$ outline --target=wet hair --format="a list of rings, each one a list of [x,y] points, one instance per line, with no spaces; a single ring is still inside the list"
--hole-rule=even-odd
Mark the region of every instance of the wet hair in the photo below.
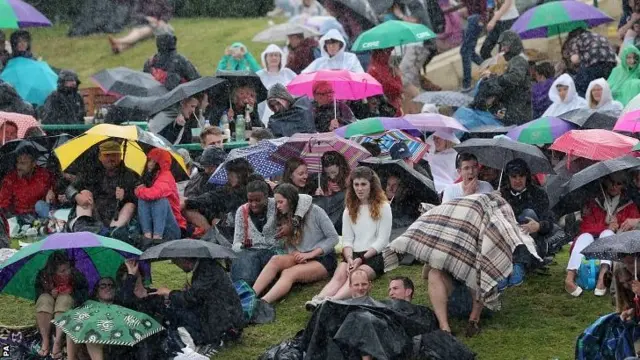
[[[249,175],[251,175],[254,171],[253,167],[246,158],[237,158],[232,160],[231,160],[225,164],[225,169],[229,175],[230,171],[238,175],[239,179],[239,186],[245,186],[248,182]]]
[[[50,255],[47,261],[43,270],[45,276],[49,276],[52,277],[56,274],[58,266],[65,264],[72,266],[72,264],[68,256],[65,252],[61,251],[56,251]]]
[[[103,280],[110,280],[113,282],[114,286],[114,290],[116,290],[117,283],[113,277],[107,277],[109,276],[105,277],[101,277],[95,285],[90,295],[90,298],[94,300],[99,301],[98,295],[99,295],[100,282]]]
[[[277,211],[276,220],[277,218],[277,224],[280,225],[287,223],[294,225],[292,220],[299,201],[299,192],[296,186],[286,183],[278,185],[274,190],[274,193],[280,195],[286,199],[288,204],[289,210],[287,214],[283,214],[279,211]],[[294,228],[292,234],[286,235],[284,238],[285,245],[292,246],[298,245],[302,238],[302,225]]]
[[[266,182],[264,179],[256,179],[249,182],[248,181],[247,188],[247,193],[257,192],[261,192],[262,193],[267,197],[269,196],[270,191],[270,187]]]
[[[260,141],[269,139],[273,139],[274,137],[273,133],[270,130],[262,128],[260,128],[255,130],[251,133],[251,137],[255,139],[259,142]]]
[[[207,136],[211,135],[218,136],[222,136],[224,135],[223,130],[216,126],[209,126],[204,128],[200,134],[200,141],[203,143]]]
[[[381,150],[380,146],[377,143],[373,142],[367,142],[360,145],[367,150],[373,156],[371,157],[376,157],[380,155],[381,154]]]
[[[294,173],[298,167],[303,166],[301,165],[307,166],[307,163],[303,160],[299,158],[291,158],[286,162],[284,172],[282,178],[282,182],[285,183],[293,184],[292,178]]]
[[[339,168],[339,172],[336,181],[341,190],[344,190],[347,184],[346,184],[350,171],[349,165],[345,157],[340,153],[336,151],[328,151],[323,154],[321,158],[321,164],[323,169],[327,167],[335,165]],[[328,175],[323,183],[323,188],[327,189],[328,185]]]
[[[462,162],[467,161],[475,161],[477,164],[478,160],[477,157],[473,154],[465,152],[461,153],[459,153],[456,157],[456,169],[460,169],[462,165]]]
[[[372,219],[377,220],[381,219],[381,213],[382,205],[387,202],[386,194],[382,188],[380,180],[378,176],[371,168],[364,166],[359,166],[351,172],[348,182],[346,197],[346,208],[350,218],[354,224],[357,220],[359,211],[360,201],[357,196],[353,187],[353,183],[355,179],[365,179],[370,183],[369,206],[370,215]]]
[[[390,279],[390,283],[392,281],[402,281],[404,289],[410,289],[412,293],[411,296],[412,298],[415,291],[415,289],[413,281],[409,278],[405,276],[395,276]]]
[[[543,76],[547,79],[551,79],[555,77],[555,69],[553,65],[549,62],[541,62],[535,66],[535,70],[537,74]]]

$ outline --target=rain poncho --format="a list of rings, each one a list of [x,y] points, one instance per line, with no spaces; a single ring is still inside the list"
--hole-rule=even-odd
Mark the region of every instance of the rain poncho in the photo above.
[[[549,97],[552,102],[551,106],[544,112],[543,116],[558,116],[572,110],[586,107],[587,105],[586,100],[578,95],[576,89],[574,82],[570,75],[564,74],[556,79],[549,90]],[[568,86],[568,91],[564,100],[561,101],[557,87],[559,85]]]
[[[356,55],[345,51],[347,45],[346,42],[338,30],[332,29],[321,38],[319,42],[322,56],[311,63],[302,73],[309,73],[324,69],[345,70],[357,73],[365,73]],[[330,57],[325,48],[325,42],[330,39],[340,41],[343,45],[336,55],[332,57]]]
[[[261,55],[261,61],[264,68],[256,72],[266,89],[269,90],[274,84],[279,83],[285,86],[296,77],[296,73],[290,69],[285,67],[287,58],[281,48],[274,44],[270,44]],[[267,67],[266,56],[270,53],[279,53],[281,56],[281,63],[277,72],[269,72]]]
[[[621,61],[612,71],[607,81],[611,89],[613,99],[618,101],[625,105],[638,94],[640,93],[640,50],[634,46],[629,46],[623,49],[621,57]],[[626,59],[629,54],[635,54],[636,60],[636,65],[630,69],[626,62]]]
[[[618,101],[613,100],[610,87],[606,80],[603,77],[598,79],[594,80],[590,83],[585,95],[587,103],[587,107],[590,109],[602,112],[614,113],[616,116],[620,114],[624,106]],[[597,85],[602,88],[602,92],[601,99],[599,103],[595,103],[591,95],[592,88]]]
[[[241,59],[237,59],[231,55],[224,55],[218,64],[217,71],[248,71],[257,72],[261,69],[259,65],[253,56],[248,50],[245,45],[239,42],[234,42],[228,49],[239,49],[244,52]]]
[[[47,98],[42,108],[39,109],[40,119],[43,124],[84,124],[85,109],[83,97],[78,92],[78,88],[80,82],[76,73],[70,70],[62,70],[59,75],[57,90],[50,94]],[[76,88],[71,88],[65,87],[64,84],[67,81],[76,81]]]
[[[33,59],[34,56],[31,50],[32,40],[31,36],[29,32],[25,30],[19,30],[12,33],[10,37],[10,42],[12,50],[11,57],[23,57]],[[23,39],[27,41],[28,45],[27,49],[24,51],[18,51],[17,46],[20,39]]]
[[[171,90],[180,84],[197,79],[200,75],[194,65],[185,57],[177,53],[177,38],[171,34],[167,34],[156,37],[156,44],[158,52],[151,58],[144,63],[143,72],[149,73],[169,90]]]

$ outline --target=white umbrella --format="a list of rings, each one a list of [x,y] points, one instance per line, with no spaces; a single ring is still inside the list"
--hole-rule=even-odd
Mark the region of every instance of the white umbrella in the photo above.
[[[287,22],[282,24],[272,26],[257,34],[251,41],[264,43],[283,42],[287,42],[287,35],[302,34],[305,38],[313,36],[320,36],[320,33],[311,27],[296,23]]]

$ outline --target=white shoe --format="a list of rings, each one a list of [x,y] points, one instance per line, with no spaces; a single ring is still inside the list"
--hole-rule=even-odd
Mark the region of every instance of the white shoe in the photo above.
[[[573,292],[569,292],[570,295],[574,297],[578,297],[582,294],[583,290],[580,286],[576,286],[576,288]],[[567,291],[568,293],[568,290]]]
[[[594,295],[600,297],[606,295],[607,291],[605,287],[605,289],[601,289],[595,288],[594,293]]]
[[[305,309],[308,311],[313,311],[324,302],[327,298],[328,297],[322,297],[318,295],[315,295],[311,300],[306,302],[305,305]]]
[[[191,336],[188,332],[184,327],[178,327],[177,330],[180,337],[180,338],[186,346],[188,348],[194,351],[196,351],[196,347],[194,342]]]

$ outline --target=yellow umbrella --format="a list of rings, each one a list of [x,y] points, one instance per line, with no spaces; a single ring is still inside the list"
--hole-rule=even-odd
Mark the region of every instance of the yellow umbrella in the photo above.
[[[143,173],[146,162],[146,153],[154,148],[160,148],[168,151],[171,155],[173,159],[172,172],[177,181],[183,180],[188,178],[186,167],[182,156],[172,150],[171,146],[167,141],[152,133],[145,131],[134,125],[123,126],[110,124],[100,124],[91,128],[81,135],[55,149],[54,151],[60,162],[61,168],[64,171],[83,155],[96,146],[105,141],[110,140],[115,140],[121,143],[125,166],[130,169],[141,175]]]

